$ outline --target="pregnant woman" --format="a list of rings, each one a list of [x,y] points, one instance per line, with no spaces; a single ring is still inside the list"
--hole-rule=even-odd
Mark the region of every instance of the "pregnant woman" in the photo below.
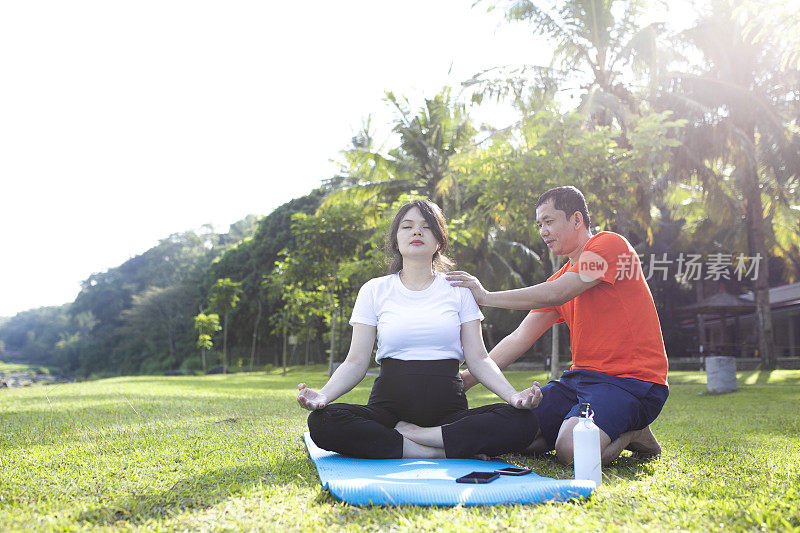
[[[535,438],[539,423],[531,410],[542,399],[538,383],[520,393],[515,390],[488,355],[481,334],[482,315],[469,289],[451,286],[441,272],[453,266],[445,254],[448,242],[444,218],[438,206],[427,200],[416,200],[402,206],[394,218],[387,236],[387,249],[392,256],[389,275],[370,280],[359,290],[350,321],[353,333],[348,355],[326,384],[317,392],[299,383],[298,404],[311,411],[308,422],[311,437],[319,447],[353,457],[366,458],[461,458],[523,451]],[[470,373],[505,402],[469,409],[458,370],[465,361]],[[366,374],[376,338],[378,342],[376,358],[381,368],[366,406],[332,402],[359,384]]]

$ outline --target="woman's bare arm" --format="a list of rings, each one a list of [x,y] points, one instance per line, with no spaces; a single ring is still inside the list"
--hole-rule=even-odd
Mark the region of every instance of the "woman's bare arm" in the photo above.
[[[321,409],[349,391],[362,381],[368,369],[376,336],[376,327],[357,323],[353,325],[353,333],[348,354],[344,362],[340,365],[327,382],[318,392],[305,386],[305,382],[298,385],[299,392],[297,396],[297,400],[301,407],[311,410]]]

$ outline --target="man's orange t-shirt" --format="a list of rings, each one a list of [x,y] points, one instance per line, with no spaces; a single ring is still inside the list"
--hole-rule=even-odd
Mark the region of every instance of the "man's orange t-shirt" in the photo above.
[[[570,330],[573,364],[570,370],[589,370],[626,378],[631,378],[666,385],[668,365],[660,324],[652,295],[643,274],[638,254],[625,238],[613,232],[603,231],[591,237],[578,258],[577,265],[569,261],[547,281],[555,280],[566,272],[575,272],[593,279],[601,279],[600,283],[560,306],[536,309],[530,312],[558,311],[560,317],[558,322],[565,322]]]

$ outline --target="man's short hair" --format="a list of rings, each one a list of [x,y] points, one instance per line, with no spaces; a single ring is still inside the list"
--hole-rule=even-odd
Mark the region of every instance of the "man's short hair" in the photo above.
[[[548,190],[540,196],[537,202],[536,209],[545,203],[552,200],[555,209],[560,210],[566,213],[567,218],[571,217],[576,211],[582,215],[584,223],[587,229],[591,228],[591,223],[584,195],[575,186],[563,186]]]

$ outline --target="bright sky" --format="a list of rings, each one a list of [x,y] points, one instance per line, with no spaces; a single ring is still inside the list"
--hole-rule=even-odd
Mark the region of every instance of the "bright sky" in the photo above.
[[[329,160],[336,158],[370,112],[378,126],[387,125],[392,113],[382,99],[388,89],[417,101],[493,65],[548,64],[552,51],[532,37],[526,25],[504,23],[501,9],[487,14],[484,3],[472,8],[473,0],[350,0],[305,2],[174,0],[70,0],[27,0],[0,3],[0,232],[0,317],[34,307],[72,302],[88,275],[114,267],[155,245],[160,238],[211,223],[220,231],[250,213],[263,215],[292,198],[308,193],[337,169]],[[502,126],[502,116],[482,116],[483,120]]]
[[[82,280],[147,250],[169,234],[211,223],[220,231],[250,213],[265,215],[282,203],[309,192],[337,170],[332,163],[370,112],[380,127],[392,116],[382,98],[386,89],[418,100],[490,66],[548,61],[550,52],[537,45],[525,26],[503,23],[501,11],[489,13],[482,7],[471,8],[472,0],[292,2],[236,1],[25,1],[0,4],[0,157],[0,227],[3,235],[0,259],[0,317],[37,306],[62,304],[75,298]]]

